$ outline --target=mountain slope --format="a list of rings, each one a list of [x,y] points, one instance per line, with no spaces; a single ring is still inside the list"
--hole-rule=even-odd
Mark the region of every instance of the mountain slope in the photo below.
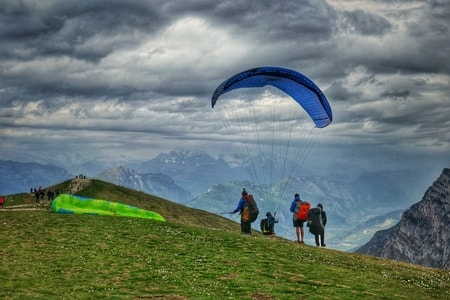
[[[237,180],[244,177],[242,173],[232,168],[222,159],[216,159],[204,152],[176,149],[168,153],[162,153],[153,159],[149,161],[136,166],[136,170],[142,173],[159,173],[167,175],[174,179],[176,184],[191,192],[196,195],[203,192],[213,185],[220,182],[227,181],[231,179]]]
[[[45,210],[33,211],[11,211],[0,208],[0,216],[2,224],[2,239],[0,272],[2,276],[0,298],[5,299],[185,299],[449,299],[450,279],[448,272],[367,256],[296,244],[286,240],[268,238],[261,235],[243,236],[238,233],[238,224],[201,210],[192,209],[160,198],[93,179],[89,186],[79,192],[86,196],[122,202],[160,212],[169,221],[163,222],[136,218],[57,214]],[[59,190],[64,190],[71,182],[65,182],[58,185]]]
[[[377,232],[373,238],[366,244],[356,251],[381,257],[393,259],[431,267],[450,269],[450,169],[445,168],[440,176],[426,192],[422,200],[405,211],[399,223],[390,229]]]
[[[403,210],[398,210],[392,212],[385,215],[377,216],[366,221],[354,227],[351,227],[347,229],[342,228],[340,233],[336,233],[328,242],[330,245],[337,244],[345,245],[349,245],[350,249],[345,249],[349,251],[354,251],[362,245],[368,242],[373,237],[376,232],[390,228],[394,225],[398,223],[402,216]],[[359,245],[352,249],[350,248],[355,245]]]
[[[200,227],[228,230],[236,232],[240,230],[240,225],[224,218],[199,209],[190,208],[162,198],[137,191],[124,187],[119,186],[99,180],[92,180],[92,184],[80,192],[81,195],[92,198],[103,199],[137,206],[143,209],[154,211],[159,213],[164,216],[168,222],[174,222],[180,224],[187,224],[193,226],[202,226]]]
[[[329,217],[329,224],[327,231],[328,246],[335,249],[353,250],[369,240],[374,230],[387,229],[389,222],[380,222],[371,228],[364,225],[370,218],[385,218],[390,222],[400,220],[385,216],[396,210],[404,210],[421,197],[435,175],[426,184],[422,184],[429,172],[424,170],[370,171],[363,172],[356,178],[342,170],[337,170],[332,173],[328,172],[320,177],[307,176],[303,174],[289,178],[286,182],[286,192],[279,202],[277,232],[281,236],[290,239],[294,239],[289,208],[294,193],[298,192],[315,206],[319,202],[323,204]],[[235,208],[242,187],[251,188],[250,184],[242,181],[248,173],[242,169],[247,161],[233,160],[233,167],[221,159],[216,159],[204,152],[177,149],[167,154],[162,154],[153,160],[146,163],[135,161],[133,169],[121,168],[110,169],[101,174],[98,178],[180,203],[217,213],[222,213]],[[47,169],[42,165],[28,165],[24,168],[18,167],[23,163],[11,162],[9,169],[0,174],[0,193],[9,194],[1,188],[6,183],[16,186],[14,191],[29,191],[28,184],[23,184],[31,173],[38,184],[29,187],[44,186],[68,178],[63,176],[53,180],[47,180],[45,176],[53,176],[60,173],[55,169]],[[275,205],[266,205],[273,197],[267,197],[264,203],[259,196],[258,202],[262,211],[261,216],[265,215],[266,210],[274,211]],[[253,185],[252,192],[256,194],[261,187]],[[238,215],[227,215],[233,220],[238,220]],[[229,182],[241,182],[234,185]],[[79,172],[85,174],[86,170]]]

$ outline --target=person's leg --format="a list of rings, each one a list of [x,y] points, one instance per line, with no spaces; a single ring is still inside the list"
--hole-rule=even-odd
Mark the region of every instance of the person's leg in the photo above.
[[[245,233],[245,224],[242,220],[241,223],[241,233]]]
[[[300,239],[301,236],[300,227],[295,227],[296,231],[297,242],[298,242],[302,241]]]
[[[242,223],[243,225],[243,234],[249,234],[251,233],[250,224],[249,222],[244,222]]]
[[[322,247],[326,247],[325,240],[325,234],[324,229],[323,229],[320,234],[321,244]]]
[[[301,239],[300,242],[303,243],[304,241],[304,229],[302,225],[300,228]]]
[[[319,239],[319,234],[315,234],[315,240],[316,246],[320,246]]]

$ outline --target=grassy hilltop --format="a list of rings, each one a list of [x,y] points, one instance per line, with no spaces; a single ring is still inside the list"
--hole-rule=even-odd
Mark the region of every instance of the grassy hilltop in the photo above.
[[[131,204],[162,214],[168,221],[163,222],[134,218],[55,214],[50,212],[48,204],[45,209],[16,211],[11,205],[33,203],[33,198],[29,194],[9,195],[6,208],[0,212],[0,298],[5,299],[251,299],[450,299],[450,271],[438,270],[362,255],[296,244],[284,239],[271,239],[258,234],[248,237],[239,234],[239,224],[201,210],[184,207],[166,200],[125,188],[94,180],[90,185],[78,193],[84,196]],[[57,186],[62,190],[67,189],[68,181]]]

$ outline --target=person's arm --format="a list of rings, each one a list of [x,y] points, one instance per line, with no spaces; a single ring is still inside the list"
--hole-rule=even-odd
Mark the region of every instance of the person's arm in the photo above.
[[[324,211],[322,211],[322,222],[324,226],[326,226],[327,220],[326,212]]]
[[[242,199],[241,197],[236,208],[234,208],[236,209],[231,212],[234,213],[235,213],[241,210],[243,206],[244,201],[243,197]]]
[[[296,203],[297,202],[293,201],[292,200],[290,208],[290,212],[294,213],[293,212],[295,211]]]

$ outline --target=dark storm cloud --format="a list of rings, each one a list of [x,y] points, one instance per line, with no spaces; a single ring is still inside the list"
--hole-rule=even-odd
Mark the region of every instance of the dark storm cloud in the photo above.
[[[237,1],[240,3],[231,2],[217,6],[216,15],[221,21],[229,26],[235,24],[235,30],[244,35],[248,32],[256,35],[259,39],[282,40],[303,40],[314,36],[319,40],[330,35],[332,31],[333,15],[333,10],[323,1],[250,1]]]
[[[422,68],[423,68],[430,72],[436,72],[436,71],[449,74],[450,70],[450,60],[448,59],[450,51],[450,21],[450,1],[429,1],[430,8],[426,10],[422,16],[416,21],[408,22],[408,31],[411,36],[418,41],[417,46],[417,57]]]
[[[390,23],[386,18],[373,14],[365,12],[361,10],[358,10],[350,12],[344,12],[343,15],[342,25],[344,30],[350,32],[354,31],[360,33],[364,35],[369,35],[380,36],[389,31],[392,27]]]
[[[0,23],[2,27],[1,36],[5,41],[6,47],[0,47],[0,51],[13,62],[47,60],[42,66],[32,66],[26,70],[14,70],[7,65],[3,80],[9,80],[10,88],[19,83],[15,90],[16,94],[20,88],[23,94],[46,98],[63,94],[72,97],[82,95],[89,98],[105,95],[112,97],[123,97],[144,92],[149,89],[156,93],[176,95],[200,95],[211,89],[211,85],[203,80],[204,72],[195,72],[195,68],[190,68],[188,77],[185,72],[177,72],[168,66],[167,71],[158,75],[158,80],[153,82],[150,78],[146,87],[136,85],[131,82],[120,84],[108,82],[108,76],[103,73],[99,65],[102,59],[119,50],[136,48],[153,36],[157,36],[165,27],[176,19],[191,15],[201,17],[213,24],[231,29],[237,40],[247,41],[248,45],[263,45],[268,39],[278,40],[280,49],[290,47],[292,39],[308,43],[311,37],[321,40],[330,35],[332,26],[329,16],[332,11],[325,3],[314,1],[289,2],[239,1],[211,3],[210,1],[166,1],[154,2],[132,1],[46,2],[19,2],[11,1],[3,8]],[[275,64],[294,59],[306,58],[318,53],[315,47],[305,48],[301,51],[285,50],[286,55],[273,60]]]
[[[331,103],[334,115],[333,125],[323,131],[330,149],[341,149],[352,143],[362,148],[365,143],[372,145],[393,144],[399,149],[430,144],[430,151],[445,152],[450,142],[449,133],[441,128],[448,128],[450,111],[445,105],[449,91],[449,1],[349,1],[345,0],[259,1],[162,0],[158,1],[118,0],[95,1],[11,0],[0,4],[0,133],[3,149],[14,149],[15,145],[27,145],[30,140],[37,141],[42,135],[70,146],[73,140],[86,146],[87,153],[104,150],[110,145],[109,153],[131,153],[130,144],[159,150],[178,145],[181,138],[185,144],[221,140],[217,118],[210,106],[211,93],[224,79],[242,70],[263,65],[273,65],[295,69],[312,78],[324,91]]]
[[[140,1],[114,1],[52,2],[47,7],[46,2],[26,5],[21,1],[13,1],[8,3],[2,8],[0,21],[1,27],[0,36],[4,41],[9,42],[14,46],[24,49],[27,53],[20,58],[29,59],[37,56],[48,56],[63,55],[95,62],[104,57],[119,47],[128,47],[140,41],[135,38],[143,34],[150,35],[159,29],[164,20],[163,16],[152,8]],[[4,53],[12,57],[16,57],[13,47]]]
[[[95,74],[99,60],[119,49],[134,47],[141,43],[141,37],[150,36],[159,30],[164,22],[164,15],[159,13],[158,10],[140,1],[120,1],[50,2],[8,1],[1,6],[0,23],[0,37],[2,41],[0,52],[3,59],[0,84],[9,88],[2,94],[4,101],[22,101],[23,97],[29,100],[39,98],[45,100],[63,95],[70,97],[84,96],[101,98],[108,94],[117,97],[127,96],[139,90],[135,87],[128,85],[111,85],[101,71]],[[23,63],[23,67],[18,67],[18,63]]]
[[[410,92],[406,90],[397,90],[393,91],[386,91],[380,94],[380,97],[388,97],[396,99],[407,99],[410,94]]]
[[[419,72],[430,73],[446,73],[450,72],[450,61],[447,56],[450,51],[450,24],[448,21],[450,17],[450,2],[446,1],[430,1],[425,3],[431,6],[422,10],[414,9],[406,10],[402,16],[396,14],[393,18],[404,19],[410,19],[404,23],[407,34],[398,40],[391,40],[387,51],[367,58],[375,72],[386,72],[390,73],[395,72],[415,73]],[[398,27],[391,30],[398,31]]]
[[[356,98],[361,94],[355,91],[352,91],[348,88],[344,86],[342,81],[335,80],[330,87],[325,90],[325,93],[333,96],[333,100],[336,101],[346,101],[350,99],[354,99]]]

